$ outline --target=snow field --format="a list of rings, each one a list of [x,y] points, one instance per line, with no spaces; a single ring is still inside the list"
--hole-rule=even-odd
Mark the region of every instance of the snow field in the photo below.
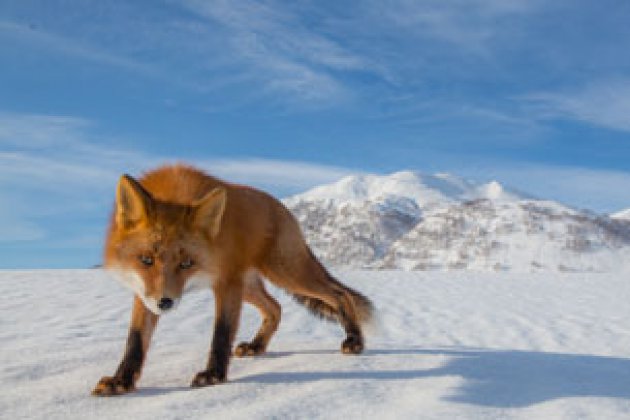
[[[210,342],[214,305],[209,291],[186,295],[177,311],[161,318],[137,392],[122,397],[94,398],[88,394],[101,376],[113,373],[123,353],[132,296],[108,274],[99,270],[45,270],[28,272],[0,271],[1,302],[0,313],[0,418],[129,418],[140,419],[193,418],[499,418],[518,419],[541,418],[628,418],[630,414],[630,274],[535,274],[451,272],[339,271],[337,277],[372,298],[379,312],[378,330],[368,338],[366,354],[348,357],[338,352],[343,335],[339,326],[316,320],[281,291],[272,290],[283,306],[283,319],[267,355],[252,359],[232,359],[228,384],[195,390],[187,387],[194,374],[205,365]],[[245,307],[237,340],[249,339],[258,328],[259,317],[253,308]]]

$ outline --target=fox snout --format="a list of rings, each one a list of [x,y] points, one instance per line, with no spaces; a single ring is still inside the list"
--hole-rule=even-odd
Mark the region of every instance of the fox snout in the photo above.
[[[166,288],[162,285],[158,287],[154,286],[147,286],[147,283],[141,275],[132,270],[116,270],[117,277],[122,283],[133,291],[142,301],[147,308],[156,315],[159,315],[175,308],[180,300],[180,294],[171,288]]]
[[[173,307],[174,301],[170,298],[166,297],[162,297],[159,301],[157,305],[160,310],[165,311],[169,310]]]
[[[174,310],[177,306],[181,298],[173,298],[165,296],[158,298],[153,297],[144,295],[137,295],[143,302],[146,308],[152,312],[157,315],[161,315]]]

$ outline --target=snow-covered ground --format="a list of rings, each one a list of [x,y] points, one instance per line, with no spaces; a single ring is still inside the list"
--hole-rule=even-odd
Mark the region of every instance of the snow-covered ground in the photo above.
[[[343,335],[338,327],[313,318],[282,293],[275,290],[283,305],[283,322],[265,357],[232,360],[229,383],[197,390],[187,387],[192,377],[205,363],[211,335],[213,302],[209,291],[186,296],[177,311],[161,319],[137,392],[117,398],[96,398],[89,395],[100,376],[113,373],[124,348],[131,295],[105,273],[99,270],[0,272],[0,417],[4,419],[33,418],[105,418],[109,419],[234,418],[424,418],[523,418],[609,419],[630,417],[630,274],[536,274],[448,272],[338,272],[339,277],[372,298],[379,311],[380,327],[368,339],[368,350],[361,356],[343,356],[338,350]],[[259,319],[253,309],[245,309],[238,340],[252,336]]]

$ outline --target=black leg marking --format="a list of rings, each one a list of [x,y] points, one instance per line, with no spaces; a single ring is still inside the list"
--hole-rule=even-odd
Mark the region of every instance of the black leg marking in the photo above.
[[[208,365],[206,370],[198,373],[191,384],[194,387],[198,387],[220,383],[225,381],[227,377],[227,372],[231,350],[231,325],[221,316],[216,323],[212,343],[212,347]]]
[[[116,377],[121,379],[124,386],[128,387],[133,385],[135,381],[135,377],[140,373],[144,359],[144,355],[142,343],[142,337],[140,331],[132,330],[129,335],[125,354],[121,362],[115,375]]]
[[[216,373],[217,377],[222,380],[226,378],[229,359],[231,352],[231,342],[230,344],[231,326],[222,318],[218,320],[218,321],[214,332],[211,355],[208,368]]]
[[[342,353],[347,354],[358,354],[362,352],[364,348],[364,342],[362,333],[360,328],[356,322],[352,321],[341,307],[339,311],[341,323],[346,332],[347,337],[343,342],[341,348]]]
[[[135,383],[140,374],[143,365],[144,355],[141,332],[136,330],[131,330],[128,337],[125,354],[113,378],[108,376],[102,378],[97,385],[92,394],[96,396],[109,396],[122,394],[131,391],[135,388]]]

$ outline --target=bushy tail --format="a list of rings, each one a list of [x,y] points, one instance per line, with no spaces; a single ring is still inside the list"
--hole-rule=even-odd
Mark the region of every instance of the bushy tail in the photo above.
[[[373,304],[367,297],[356,291],[348,288],[346,290],[352,297],[358,319],[360,324],[364,325],[369,323],[373,321],[374,313],[374,308]]]
[[[313,277],[311,281],[326,283],[326,287],[320,289],[327,289],[331,300],[337,300],[336,304],[329,303],[317,297],[309,296],[289,291],[297,302],[303,305],[314,315],[323,319],[331,321],[343,321],[341,317],[352,316],[353,320],[359,324],[367,324],[372,320],[374,309],[372,302],[366,297],[360,293],[346,286],[333,277],[319,261],[310,248],[306,247],[309,257],[304,272],[310,273]],[[344,310],[351,313],[340,314],[340,307],[349,306],[351,307]]]
[[[354,307],[358,322],[363,325],[368,323],[372,320],[374,312],[374,307],[371,301],[366,297],[360,293],[348,287],[343,285],[331,276],[329,276],[331,281],[338,285],[351,300]],[[339,314],[337,310],[322,300],[315,298],[297,294],[293,294],[294,300],[308,309],[310,313],[324,320],[335,322],[339,320]]]
[[[297,294],[292,295],[296,302],[302,305],[313,315],[321,319],[328,321],[334,322],[338,321],[338,312],[332,307],[326,303],[319,299],[305,296]]]

